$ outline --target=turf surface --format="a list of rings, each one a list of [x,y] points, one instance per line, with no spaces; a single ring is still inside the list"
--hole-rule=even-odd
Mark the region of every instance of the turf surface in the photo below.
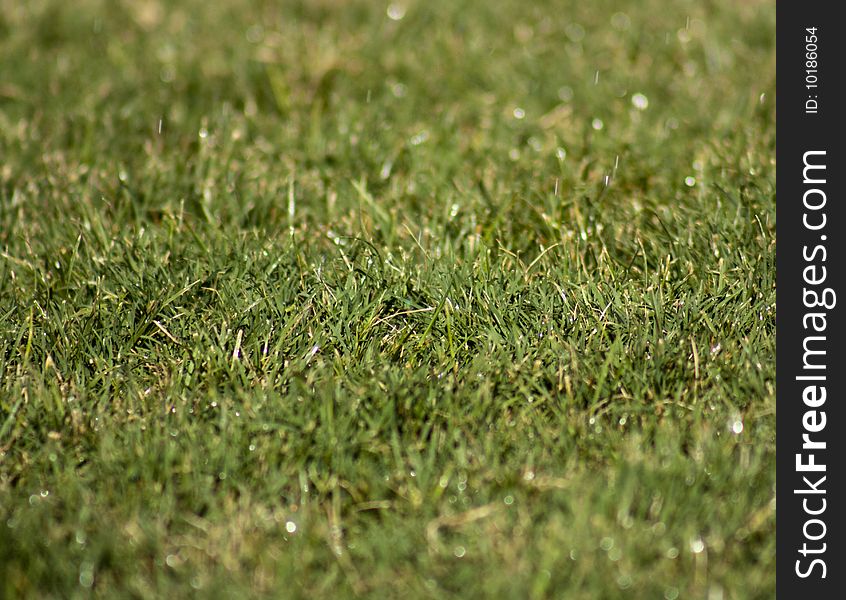
[[[331,0],[269,2],[0,0],[0,596],[52,597],[697,598],[770,598],[774,593],[775,14],[769,2],[439,0],[393,3]]]

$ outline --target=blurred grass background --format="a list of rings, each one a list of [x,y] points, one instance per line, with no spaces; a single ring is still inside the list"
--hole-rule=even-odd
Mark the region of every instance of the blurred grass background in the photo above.
[[[0,593],[8,597],[146,597],[769,598],[774,594],[775,12],[773,3],[748,1],[541,2],[201,1],[0,1]]]

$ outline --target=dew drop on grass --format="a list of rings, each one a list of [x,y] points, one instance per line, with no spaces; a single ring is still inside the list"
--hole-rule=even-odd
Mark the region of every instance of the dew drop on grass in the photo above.
[[[602,120],[598,118],[594,118],[591,124],[593,129],[597,131],[602,130],[604,126],[604,124]]]
[[[565,159],[567,155],[566,151],[563,147],[559,147],[557,148],[556,149],[556,157],[561,161],[565,160]]]
[[[667,600],[675,600],[679,597],[679,592],[678,588],[672,587],[668,587],[665,591],[664,598]]]
[[[407,91],[407,87],[401,83],[397,83],[391,86],[392,93],[395,97],[400,98],[405,97]]]
[[[383,165],[380,171],[380,180],[387,180],[390,176],[393,165],[393,163],[391,160],[387,160]]]
[[[583,40],[586,34],[584,27],[577,23],[570,23],[565,28],[565,34],[571,41],[575,42],[579,42]]]
[[[287,532],[292,534],[296,532],[297,530],[297,526],[294,522],[289,520],[285,523],[285,528]]]
[[[739,435],[743,431],[744,427],[742,420],[738,418],[731,424],[731,430],[735,435]]]
[[[509,495],[507,495],[504,499],[504,504],[508,505],[509,506],[513,504],[514,503],[514,499],[513,496]]]
[[[672,547],[667,550],[666,554],[667,558],[673,560],[677,558],[679,554],[679,550],[676,547]]]
[[[622,557],[622,550],[616,547],[609,550],[608,555],[609,560],[615,562],[619,561]]]
[[[634,107],[639,110],[644,110],[648,107],[649,103],[648,98],[644,94],[640,93],[635,93],[632,97],[631,101]]]
[[[386,11],[388,18],[394,21],[399,21],[404,17],[406,13],[406,9],[403,5],[396,3],[392,3],[387,7],[387,11]]]
[[[79,582],[81,586],[88,588],[92,586],[94,579],[92,570],[88,568],[83,568],[80,572],[79,578]]]
[[[417,146],[423,143],[428,139],[429,135],[427,131],[423,130],[412,137],[410,140],[411,145]]]
[[[698,537],[691,541],[690,546],[691,551],[695,554],[698,554],[704,551],[705,547],[704,541]]]
[[[695,177],[691,176],[687,176],[684,181],[686,186],[688,187],[692,187],[696,185],[696,181]]]
[[[610,20],[613,28],[620,30],[624,30],[628,29],[631,23],[630,19],[627,14],[621,12],[617,12],[612,15]]]
[[[517,108],[514,108],[513,113],[514,118],[520,120],[524,119],[526,115],[525,110],[519,107],[515,107]]]
[[[461,558],[465,556],[466,552],[466,549],[462,546],[456,546],[454,550],[454,554],[457,558]]]
[[[707,595],[708,600],[724,600],[724,593],[722,588],[719,585],[715,584],[709,588],[708,593],[708,597]]]
[[[573,99],[574,93],[571,87],[567,86],[563,86],[558,89],[557,95],[559,99],[563,102],[568,102]]]

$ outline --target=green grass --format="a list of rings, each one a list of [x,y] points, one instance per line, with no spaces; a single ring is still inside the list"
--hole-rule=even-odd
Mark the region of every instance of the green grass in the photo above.
[[[58,597],[689,598],[770,598],[774,593],[775,110],[774,5],[752,1],[524,2],[517,0],[398,2],[326,1],[0,1],[0,590],[5,597]]]

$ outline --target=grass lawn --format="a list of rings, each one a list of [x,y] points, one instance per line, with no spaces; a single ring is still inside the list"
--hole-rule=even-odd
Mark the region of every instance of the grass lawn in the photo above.
[[[0,597],[203,598],[771,598],[775,588],[775,8],[773,2],[444,0],[124,1],[0,0]]]

